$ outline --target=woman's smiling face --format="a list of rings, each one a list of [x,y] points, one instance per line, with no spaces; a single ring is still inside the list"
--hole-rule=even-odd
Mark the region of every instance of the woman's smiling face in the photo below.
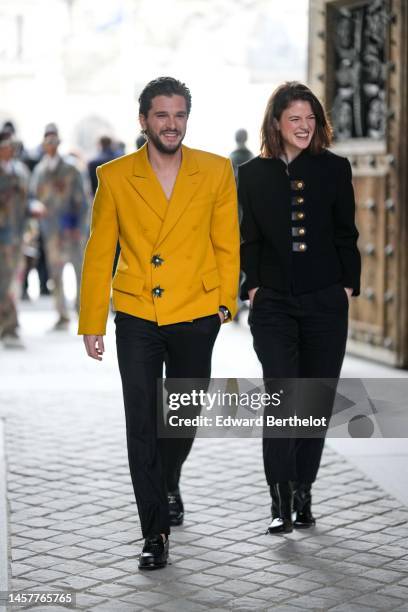
[[[310,144],[316,129],[316,118],[309,101],[303,100],[295,100],[283,111],[278,122],[279,128],[283,143],[283,147],[287,153],[298,153],[307,148]]]

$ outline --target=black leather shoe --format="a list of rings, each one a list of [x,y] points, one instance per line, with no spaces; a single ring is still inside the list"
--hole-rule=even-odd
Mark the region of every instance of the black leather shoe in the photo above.
[[[311,507],[312,498],[311,493],[311,483],[295,483],[294,504],[294,509],[296,513],[296,517],[293,524],[297,528],[308,528],[314,526],[316,523],[315,519],[312,514]]]
[[[273,534],[284,533],[289,533],[293,531],[292,515],[293,499],[293,491],[291,482],[281,482],[271,486],[270,489],[272,500],[271,510],[272,514],[272,521],[268,528],[267,533]]]
[[[170,525],[173,526],[179,526],[183,524],[184,516],[184,508],[182,499],[179,491],[175,492],[168,492],[169,515]]]
[[[139,569],[143,570],[146,569],[150,570],[163,568],[167,565],[169,549],[169,541],[167,536],[165,543],[162,537],[159,533],[157,536],[146,538],[144,546],[139,558]]]

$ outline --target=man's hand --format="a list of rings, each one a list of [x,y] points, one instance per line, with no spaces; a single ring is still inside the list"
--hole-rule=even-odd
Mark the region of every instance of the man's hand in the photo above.
[[[88,356],[99,361],[102,361],[102,356],[104,352],[104,344],[102,335],[83,335],[83,339]]]
[[[255,295],[259,288],[260,287],[255,287],[257,288],[253,288],[248,291],[248,294],[251,306],[252,306]]]
[[[345,288],[347,287],[344,288],[349,299],[351,298],[353,291],[353,289],[351,288]]]
[[[48,211],[46,206],[40,201],[36,199],[32,199],[29,204],[29,205],[28,209],[31,216],[35,218],[43,218],[47,216],[48,215]]]

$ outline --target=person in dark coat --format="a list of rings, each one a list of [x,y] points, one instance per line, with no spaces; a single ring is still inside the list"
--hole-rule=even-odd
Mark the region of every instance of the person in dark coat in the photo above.
[[[141,132],[137,137],[135,142],[136,148],[138,151],[147,141],[146,136]]]
[[[247,148],[246,143],[248,139],[248,134],[246,130],[241,128],[236,131],[235,135],[236,147],[229,156],[233,166],[234,174],[237,181],[238,177],[238,167],[242,164],[248,161],[254,157],[253,153]],[[238,324],[240,319],[247,307],[246,303],[239,298],[239,305],[237,314],[233,321]],[[238,201],[239,213],[239,219],[242,220],[242,208]],[[241,271],[240,284],[242,280],[242,273]]]
[[[247,148],[246,144],[248,137],[248,132],[244,129],[240,129],[235,132],[236,149],[230,153],[230,158],[233,165],[234,174],[237,178],[239,164],[240,165],[248,161],[254,157],[252,152]]]
[[[330,379],[336,381],[331,393],[322,395],[326,414],[330,415],[346,347],[349,299],[360,292],[360,256],[357,246],[358,232],[355,225],[355,206],[351,167],[348,160],[329,151],[332,131],[322,105],[309,88],[297,82],[289,82],[279,86],[268,101],[261,131],[261,154],[238,169],[239,199],[243,209],[241,259],[245,280],[242,286],[241,297],[250,300],[250,326],[256,353],[262,365],[264,379],[284,380],[289,390],[303,379]],[[270,533],[290,532],[293,528],[292,509],[296,510],[295,527],[308,527],[316,523],[311,510],[311,487],[316,478],[324,445],[324,432],[318,437],[300,437],[297,431],[289,437],[272,437],[264,432],[263,447],[264,468],[272,499],[272,521],[268,529]],[[304,397],[288,410],[299,413],[313,409]]]
[[[97,156],[88,162],[88,169],[89,177],[91,182],[92,192],[94,196],[97,190],[98,182],[96,172],[96,168],[101,165],[110,161],[120,156],[118,152],[113,148],[113,142],[111,138],[107,136],[102,136],[99,140],[99,152]]]

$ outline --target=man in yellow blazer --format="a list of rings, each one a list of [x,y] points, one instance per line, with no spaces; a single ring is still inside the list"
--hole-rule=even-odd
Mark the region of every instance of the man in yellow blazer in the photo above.
[[[105,332],[112,285],[118,359],[124,395],[129,464],[145,544],[139,559],[140,569],[153,569],[166,566],[170,526],[183,523],[184,510],[179,488],[181,467],[192,446],[193,438],[159,438],[157,434],[157,380],[162,378],[164,362],[168,379],[209,379],[213,346],[221,323],[235,316],[239,271],[239,236],[235,181],[230,161],[220,156],[182,146],[191,105],[191,93],[184,84],[170,77],[162,77],[149,83],[139,97],[139,119],[148,143],[138,151],[98,167],[98,187],[93,207],[90,236],[85,252],[82,276],[79,333],[83,335],[88,356],[101,361],[104,350],[103,336]],[[121,252],[113,282],[111,276],[116,246],[119,239]]]

